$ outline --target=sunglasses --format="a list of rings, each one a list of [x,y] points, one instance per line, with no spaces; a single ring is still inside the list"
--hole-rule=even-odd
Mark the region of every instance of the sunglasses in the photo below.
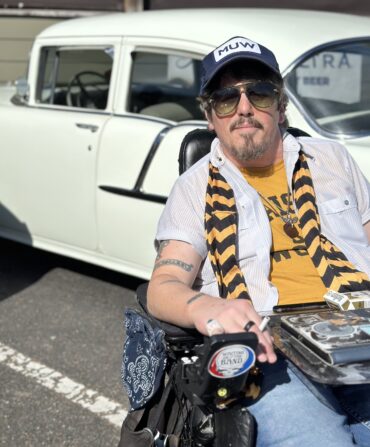
[[[208,102],[215,111],[218,116],[226,116],[235,112],[238,106],[242,93],[245,93],[250,103],[257,109],[264,109],[272,106],[278,98],[280,94],[280,90],[273,83],[266,81],[257,81],[255,82],[248,82],[229,87],[222,88],[213,92],[208,101]]]

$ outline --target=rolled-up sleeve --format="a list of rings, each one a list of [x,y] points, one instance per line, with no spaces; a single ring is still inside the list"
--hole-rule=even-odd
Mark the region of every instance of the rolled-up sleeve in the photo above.
[[[176,182],[173,187],[159,221],[155,241],[156,249],[160,241],[165,240],[176,240],[185,242],[191,244],[203,260],[207,255],[207,250],[204,233],[205,190],[204,186],[195,182],[189,182],[185,177],[180,177]]]

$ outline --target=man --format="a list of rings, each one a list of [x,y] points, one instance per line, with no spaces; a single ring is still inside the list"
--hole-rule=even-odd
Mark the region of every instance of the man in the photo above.
[[[202,333],[254,331],[259,339],[258,360],[263,363],[264,381],[262,397],[249,408],[258,423],[257,446],[352,446],[354,434],[358,445],[370,445],[370,387],[344,387],[334,394],[332,389],[311,383],[290,364],[275,354],[269,332],[260,330],[260,311],[270,311],[274,305],[323,300],[324,293],[330,289],[341,291],[370,289],[370,186],[344,147],[336,143],[312,138],[295,138],[285,132],[287,99],[277,61],[270,50],[244,37],[234,37],[204,57],[200,96],[210,128],[218,137],[212,142],[211,152],[180,177],[174,186],[160,220],[156,237],[158,254],[148,292],[148,304],[151,313],[158,318],[185,327],[195,327]],[[352,414],[350,422],[339,405],[339,398]],[[363,396],[358,403],[354,393]]]

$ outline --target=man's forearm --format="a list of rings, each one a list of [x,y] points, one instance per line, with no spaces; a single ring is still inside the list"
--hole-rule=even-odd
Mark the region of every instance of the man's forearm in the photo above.
[[[186,284],[177,278],[170,275],[165,274],[163,275],[158,275],[150,281],[148,291],[148,309],[153,316],[164,321],[184,327],[193,327],[194,323],[189,310],[198,300],[211,298],[200,292],[194,291]]]

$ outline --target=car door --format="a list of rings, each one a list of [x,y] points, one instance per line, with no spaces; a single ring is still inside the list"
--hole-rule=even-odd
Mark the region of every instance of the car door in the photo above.
[[[134,275],[149,277],[155,255],[153,242],[157,223],[172,184],[178,175],[178,153],[183,136],[192,129],[205,126],[202,113],[196,100],[199,88],[200,66],[201,55],[204,49],[195,45],[182,47],[181,42],[169,42],[164,39],[130,39],[124,41],[125,51],[121,63],[122,72],[120,79],[126,79],[117,95],[115,113],[104,129],[99,150],[98,191],[97,208],[99,235],[99,249],[113,264],[124,263],[124,270]]]
[[[95,250],[97,245],[96,210],[96,165],[98,153],[98,143],[105,125],[110,119],[114,86],[112,82],[115,66],[114,58],[119,49],[120,39],[102,39],[97,40],[85,39],[65,40],[40,39],[33,49],[32,61],[37,61],[38,66],[31,66],[30,75],[36,82],[36,88],[32,87],[28,106],[11,107],[2,126],[5,133],[2,137],[5,143],[1,149],[3,160],[0,168],[2,204],[0,214],[1,231],[17,239],[32,239],[35,245],[47,248],[58,245],[58,252],[73,250]]]

